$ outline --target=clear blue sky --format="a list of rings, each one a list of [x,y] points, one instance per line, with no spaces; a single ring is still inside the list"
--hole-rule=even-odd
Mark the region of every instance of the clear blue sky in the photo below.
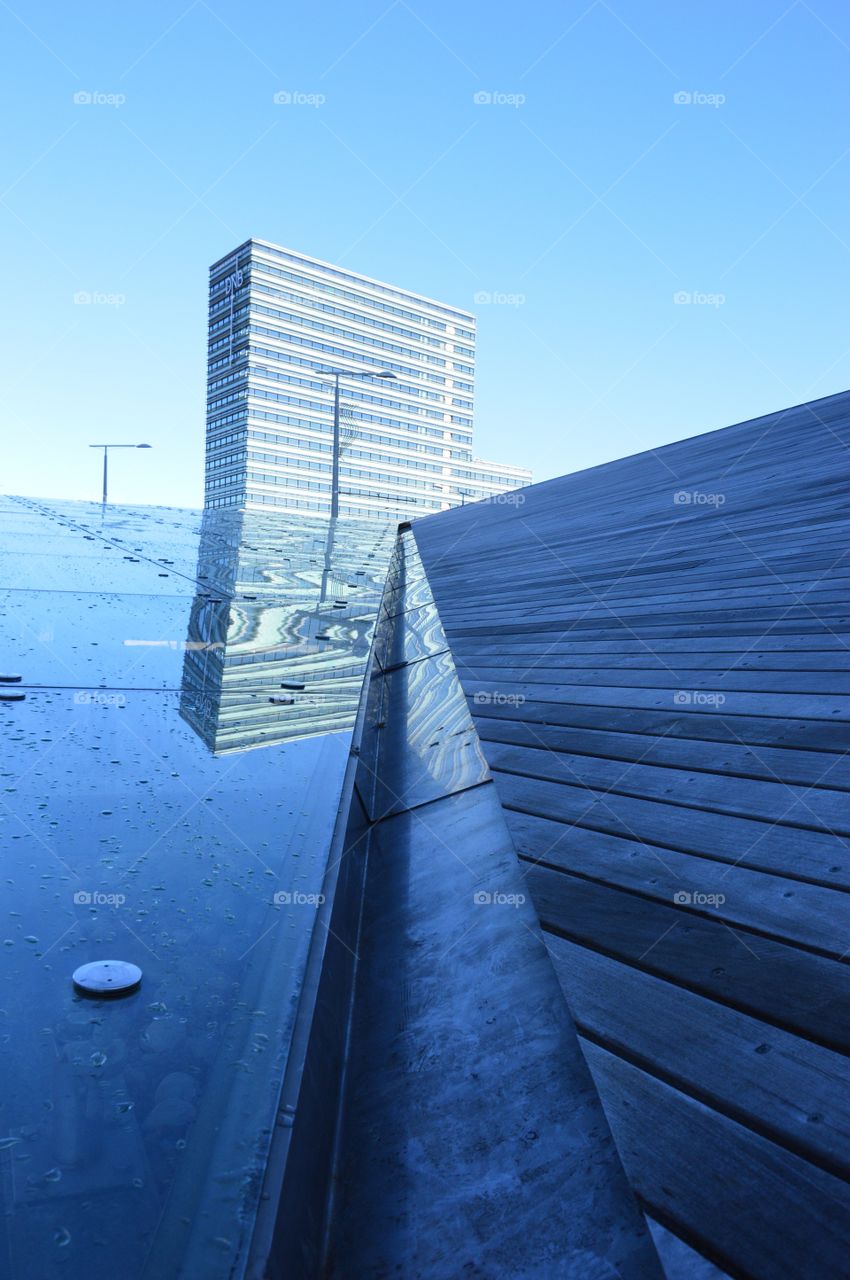
[[[115,455],[111,491],[116,501],[202,504],[206,282],[209,263],[250,235],[264,237],[479,312],[476,436],[480,456],[530,465],[541,480],[850,386],[850,200],[850,7],[841,0],[652,0],[509,4],[501,0],[408,0],[279,4],[223,0],[29,4],[0,5],[4,116],[2,221],[6,305],[2,308],[5,417],[1,489],[31,495],[97,498],[100,474],[89,440],[147,440],[156,452]],[[479,291],[514,299],[474,306]],[[280,92],[314,99],[275,104]],[[74,103],[79,93],[119,100]],[[86,305],[73,302],[80,291],[102,299]]]

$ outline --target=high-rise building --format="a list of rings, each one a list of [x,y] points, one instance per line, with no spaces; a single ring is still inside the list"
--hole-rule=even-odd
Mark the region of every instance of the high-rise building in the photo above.
[[[481,461],[473,456],[475,317],[470,313],[261,240],[248,240],[210,268],[205,507],[273,508],[298,514],[326,514],[331,506],[333,460],[334,372],[340,371],[340,452],[339,514],[352,517],[411,518],[512,491],[532,482],[528,469]]]

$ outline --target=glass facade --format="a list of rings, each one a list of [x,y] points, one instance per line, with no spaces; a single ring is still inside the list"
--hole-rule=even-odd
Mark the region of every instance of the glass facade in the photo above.
[[[0,498],[0,676],[0,715],[7,744],[0,795],[0,848],[4,865],[5,919],[0,952],[0,1014],[6,1051],[0,1106],[0,1273],[22,1280],[99,1276],[144,1280],[180,1275],[220,1280],[242,1274],[294,1031],[297,1005],[323,893],[360,687],[395,531],[375,522],[320,522],[267,513],[107,507],[86,503]],[[106,958],[129,961],[143,970],[141,988],[122,999],[96,1000],[75,992],[71,977],[79,966]]]
[[[211,267],[210,275],[205,507],[269,509],[316,515],[330,511],[333,450],[333,388],[328,369],[350,370],[359,376],[342,381],[341,416],[340,515],[357,519],[410,518],[504,493],[532,482],[529,470],[473,458],[475,317],[468,313],[253,238]],[[393,373],[393,381],[376,376],[383,372]]]

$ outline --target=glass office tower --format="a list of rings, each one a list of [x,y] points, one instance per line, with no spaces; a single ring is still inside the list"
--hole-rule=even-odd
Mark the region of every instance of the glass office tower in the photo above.
[[[251,238],[210,268],[209,341],[205,507],[240,507],[322,515],[330,511],[333,452],[334,388],[330,370],[343,370],[357,376],[341,378],[340,515],[358,518],[411,518],[488,497],[511,501],[511,491],[532,482],[529,470],[475,459],[472,444],[475,344],[475,319],[472,314],[263,241]]]

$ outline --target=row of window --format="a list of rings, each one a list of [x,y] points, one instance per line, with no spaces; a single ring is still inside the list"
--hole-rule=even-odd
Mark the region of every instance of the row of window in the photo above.
[[[325,492],[330,490],[330,482],[325,481],[301,479],[296,476],[282,476],[278,474],[261,472],[249,469],[247,473],[247,479],[249,483],[263,483],[277,485],[284,485],[288,488],[297,488]]]
[[[214,413],[227,404],[250,397],[312,410],[317,413],[328,414],[329,406],[325,402],[301,396],[291,396],[252,385],[247,389],[241,389],[208,401],[207,413]],[[418,432],[422,431],[442,439],[442,430],[428,430],[417,423],[408,423],[389,416],[364,412],[358,409],[356,416],[361,420]],[[434,420],[443,421],[445,414],[417,406],[407,406],[399,402],[366,395],[362,397],[356,396],[358,403],[364,402],[397,406],[400,412],[411,416],[422,415]]]
[[[446,378],[442,375],[418,368],[412,368],[391,360],[378,360],[371,356],[357,354],[356,359],[366,365],[373,365],[377,371],[385,369],[399,373],[405,378],[425,380],[435,385],[446,386]],[[282,351],[268,348],[252,342],[248,348],[249,354],[263,356],[280,362],[309,367],[321,372],[327,368],[326,362],[311,359],[300,353],[295,355]],[[339,354],[349,360],[353,358],[351,352],[339,350]]]
[[[244,422],[248,412],[252,419],[277,422],[310,430],[329,430],[325,424],[291,415],[263,411],[252,407],[248,410],[244,408],[210,420],[207,424],[208,433],[213,433],[223,427],[235,422]],[[365,428],[358,433],[358,437],[373,442],[397,446],[407,452],[414,451],[440,457],[446,456],[469,460],[469,449],[459,450],[446,447],[442,448],[411,440],[403,440]]]
[[[263,462],[281,466],[294,466],[300,469],[317,470],[329,473],[332,469],[332,462],[327,462],[306,458],[295,458],[287,454],[248,449],[247,454],[248,461]]]
[[[257,284],[257,272],[262,272],[301,285],[313,291],[343,298],[349,301],[366,304],[372,309],[377,310],[419,323],[443,332],[447,332],[447,325],[442,322],[406,309],[382,302],[370,296],[337,287],[320,280],[273,266],[260,260],[256,260],[252,263],[249,258],[243,268],[243,281],[252,280]],[[232,268],[227,268],[227,274],[214,283],[210,285],[210,298],[215,297],[224,288],[226,279]],[[464,336],[472,338],[474,334],[468,330],[455,330]],[[253,265],[254,272],[249,271]]]
[[[244,497],[244,493],[236,493],[223,496],[209,498],[205,500],[205,509],[217,509],[222,507],[237,506],[243,503]]]
[[[252,263],[262,270],[273,270],[274,268],[262,260],[265,256],[288,262],[304,269],[318,271],[324,276],[342,280],[353,286],[362,290],[369,290],[411,305],[412,300],[410,294],[391,286],[368,280],[364,280],[344,270],[323,264],[319,266],[283,249],[263,244],[256,246],[252,243],[251,247]],[[469,314],[454,311],[453,309],[442,304],[429,302],[422,304],[430,306],[436,311],[450,319],[452,323],[469,324]]]
[[[356,447],[349,445],[344,451],[346,457],[357,457],[386,464],[441,474],[443,467],[439,464],[426,462],[406,455],[396,455]],[[298,448],[332,453],[332,442],[311,437],[298,437],[276,432],[268,432],[252,429],[248,438],[249,442],[258,441],[265,441]]]
[[[333,351],[344,359],[362,358],[357,353],[345,348],[332,346],[303,337],[298,332],[290,333],[281,329],[250,323],[247,327],[247,332],[261,334],[292,345],[306,346],[313,349]],[[423,352],[412,351],[396,344],[382,342],[377,339],[361,337],[356,341],[358,346],[365,344],[373,347],[398,353],[410,360],[417,360],[442,368],[446,368],[446,360],[442,357]],[[346,331],[336,329],[332,326],[324,326],[316,322],[310,322],[306,327],[336,334],[350,340],[350,336]]]
[[[295,468],[299,470],[314,470],[328,473],[332,472],[332,462],[309,459],[294,458],[288,455],[249,449],[247,455],[248,462],[263,462],[282,467]],[[427,489],[429,482],[425,477],[403,475],[391,475],[364,467],[341,465],[340,473],[362,479],[377,481],[403,487],[415,487],[421,490]],[[275,474],[278,482],[289,482],[289,474]]]
[[[493,473],[489,473],[481,471],[468,471],[461,468],[454,468],[453,473],[458,478],[467,479],[477,484],[499,486],[506,488],[524,487],[529,482],[525,479]]]
[[[364,334],[353,334],[350,330],[305,316],[262,305],[251,300],[250,304],[240,304],[233,312],[211,323],[208,331],[211,336],[220,332],[245,323],[252,315],[261,315],[290,324],[298,331],[307,330],[324,333],[356,342],[358,346],[365,345],[401,354],[409,359],[423,359],[444,365],[445,361],[441,358],[418,352],[410,347]],[[267,330],[273,336],[287,336],[286,330]],[[463,349],[461,354],[470,356],[474,354],[471,350]]]
[[[244,451],[240,451],[207,459],[206,466],[206,470],[215,470],[241,463],[244,459],[245,455]]]
[[[250,299],[250,304],[261,310],[266,310],[254,301],[256,294],[261,293],[269,297],[326,314],[334,315],[358,325],[375,328],[417,342],[421,342],[442,350],[447,349],[444,339],[434,338],[403,326],[379,320],[372,316],[360,314],[342,307],[316,300],[298,293],[272,287],[256,280],[243,284],[242,288]],[[208,308],[210,321],[230,308],[234,295],[221,297]],[[285,316],[289,314],[272,308],[267,313]],[[239,293],[239,305],[243,304],[243,293]]]
[[[371,489],[352,486],[345,489],[346,496],[362,496],[386,503],[399,502],[398,496],[387,493],[376,492]],[[436,503],[439,499],[428,498],[405,495],[402,500],[405,506],[417,506],[433,511]]]
[[[285,490],[295,488],[327,493],[330,491],[330,484],[317,481],[304,480],[291,477],[283,477],[266,473],[248,471],[248,482],[274,485]],[[372,488],[350,486],[345,489],[346,497],[361,496],[377,501],[388,503],[398,502],[400,497],[384,492],[379,492]],[[433,511],[436,499],[404,495],[403,502],[405,506],[419,506]],[[252,501],[257,495],[251,493]]]
[[[229,433],[223,436],[213,437],[208,438],[207,443],[207,450],[218,449],[226,447],[238,441],[244,442],[246,437],[246,431],[244,427],[242,430]]]
[[[272,337],[283,343],[327,353],[344,360],[356,360],[364,364],[373,365],[378,369],[398,370],[408,377],[422,377],[429,381],[444,384],[446,379],[425,370],[414,370],[390,359],[377,360],[363,353],[350,351],[346,348],[306,338],[296,334],[288,334],[256,325],[246,325],[236,332],[214,340],[210,340],[208,348],[210,355],[223,348],[228,348],[228,355],[219,360],[210,360],[209,367],[214,368],[226,364],[231,365],[245,355],[244,343],[249,333],[261,334]],[[314,364],[301,357],[294,357],[282,351],[267,348],[251,341],[250,350],[266,357],[297,364],[311,363],[317,369],[322,367],[318,361]],[[441,358],[423,353],[413,353],[413,358],[442,367],[447,367],[447,362]],[[453,372],[459,372],[468,376],[474,376],[474,367],[452,362],[449,366]]]
[[[259,503],[269,505],[288,508],[295,508],[300,510],[329,511],[329,501],[316,501],[298,498],[286,498],[273,494],[267,494],[260,492],[251,492],[249,499],[250,505]],[[358,512],[340,506],[341,513],[348,514],[357,514]]]
[[[421,492],[430,492],[434,482],[429,482],[426,478],[417,476],[389,475],[383,472],[376,472],[366,468],[354,467],[343,465],[340,469],[342,475],[352,476],[362,480],[367,480],[404,487],[415,487]]]
[[[313,390],[328,389],[328,380],[318,380],[308,377],[302,377],[290,372],[280,372],[262,365],[250,364],[241,366],[238,370],[208,379],[208,394],[212,394],[232,384],[244,382],[246,378],[252,376],[286,384],[290,386],[301,386]],[[446,402],[445,394],[418,387],[396,383],[394,389],[409,396],[442,404]],[[362,396],[357,389],[348,385],[345,394],[353,398],[370,400],[368,396]],[[454,389],[468,385],[454,382]],[[393,401],[381,400],[376,402],[391,404],[398,403]]]
[[[407,470],[412,468],[438,475],[442,475],[442,467],[415,459],[401,458],[383,453],[350,447],[344,451],[346,459],[356,458],[377,463],[383,466],[401,465]],[[248,448],[247,460],[328,472],[332,471],[332,462],[296,457],[280,452],[262,451]],[[452,479],[461,479],[480,485],[490,485],[504,489],[523,487],[526,482],[524,478],[500,474],[469,470],[452,465]],[[264,440],[305,450],[332,451],[331,442],[261,432],[251,432],[248,441]],[[207,472],[219,470],[226,467],[239,468],[245,463],[246,454],[244,450],[207,459]],[[425,482],[417,477],[395,475],[385,477],[385,481],[404,486],[419,486]],[[369,477],[373,474],[369,469],[342,465],[341,472],[348,475]],[[231,474],[207,482],[207,488],[221,487],[233,481],[237,474],[236,470]],[[228,439],[245,441],[245,432],[232,434]],[[216,449],[221,442],[215,441],[209,445],[210,450]]]

